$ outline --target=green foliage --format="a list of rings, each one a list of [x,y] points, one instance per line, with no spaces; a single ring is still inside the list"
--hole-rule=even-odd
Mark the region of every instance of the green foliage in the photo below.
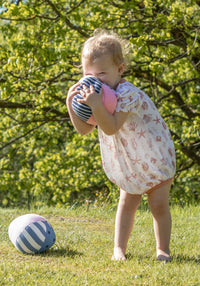
[[[71,0],[66,2],[53,0],[37,1],[14,1],[7,0],[0,3],[5,8],[0,10],[0,127],[0,206],[25,205],[62,205],[79,201],[99,199],[115,202],[119,191],[107,179],[102,169],[97,136],[97,131],[83,138],[75,132],[70,122],[65,103],[68,88],[81,77],[81,70],[77,67],[80,63],[81,44],[99,27],[115,31],[129,42],[129,64],[126,77],[144,91],[153,99],[171,130],[177,153],[177,173],[171,196],[172,201],[184,204],[191,201],[200,202],[199,179],[200,175],[199,138],[199,114],[200,73],[199,30],[200,10],[199,1],[192,0],[148,1],[144,0],[128,1],[106,1]]]

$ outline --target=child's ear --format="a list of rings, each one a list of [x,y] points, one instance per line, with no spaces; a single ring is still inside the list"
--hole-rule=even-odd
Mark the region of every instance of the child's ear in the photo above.
[[[123,63],[119,65],[118,70],[119,74],[122,75],[125,69],[125,63]]]

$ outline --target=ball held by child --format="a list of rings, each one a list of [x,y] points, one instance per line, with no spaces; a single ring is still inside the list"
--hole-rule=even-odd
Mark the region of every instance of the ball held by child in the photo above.
[[[115,91],[107,85],[102,83],[102,82],[95,77],[91,76],[86,76],[80,80],[80,84],[77,88],[77,90],[81,90],[84,84],[88,88],[92,85],[97,93],[100,93],[101,88],[103,93],[102,95],[102,99],[104,107],[106,108],[109,113],[113,114],[115,110],[117,103],[117,97]],[[77,99],[81,99],[83,98],[81,94],[79,93],[74,96],[74,97],[72,101],[72,106],[73,110],[78,117],[89,124],[93,125],[97,125],[96,124],[91,108],[87,105],[83,103],[78,102]]]

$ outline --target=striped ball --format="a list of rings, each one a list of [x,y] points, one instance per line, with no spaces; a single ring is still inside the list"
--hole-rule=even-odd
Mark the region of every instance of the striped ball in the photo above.
[[[103,94],[103,103],[106,109],[111,113],[113,113],[116,107],[117,101],[116,95],[113,89],[112,89],[108,86],[104,84],[99,80],[95,77],[91,76],[87,76],[82,79],[80,84],[77,88],[77,91],[78,90],[82,89],[83,85],[86,85],[89,89],[90,85],[93,85],[94,89],[95,89],[96,93],[100,93],[101,88],[102,88]],[[81,94],[77,93],[74,97],[72,101],[72,107],[76,115],[81,119],[86,122],[90,124],[96,125],[96,123],[92,114],[92,112],[91,108],[87,105],[83,103],[78,102],[77,99],[82,99],[82,98]]]
[[[43,252],[47,250],[55,243],[56,239],[55,233],[52,227],[48,221],[44,217],[34,214],[27,214],[16,218],[10,224],[8,230],[8,234],[11,241],[16,248],[18,250],[23,253],[28,254],[34,254]]]
[[[77,99],[82,99],[82,98],[81,94],[76,94],[73,99],[72,103],[72,107],[77,116],[83,120],[83,121],[87,122],[92,115],[92,111],[90,107],[87,105],[86,104],[77,102]],[[90,85],[93,85],[94,88],[97,93],[99,93],[101,89],[102,85],[101,80],[100,82],[97,78],[90,76],[83,78],[82,83],[77,87],[77,91],[78,90],[82,89],[83,85],[86,85],[89,89]]]

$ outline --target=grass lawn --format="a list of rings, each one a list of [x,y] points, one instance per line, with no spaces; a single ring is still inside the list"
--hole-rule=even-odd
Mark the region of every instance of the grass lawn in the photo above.
[[[45,208],[31,211],[16,209],[0,209],[0,286],[9,285],[13,286],[18,285],[36,286],[77,285],[87,285],[91,286],[95,285],[118,285],[122,286],[143,285],[181,285],[185,286],[192,285],[200,285],[200,206],[197,207],[193,206],[183,208],[177,207],[171,207],[173,223],[171,242],[171,246],[172,262],[165,264],[156,260],[155,243],[152,222],[152,218],[150,212],[145,210],[139,210],[136,215],[134,228],[129,241],[127,255],[127,261],[123,262],[114,262],[110,259],[112,255],[114,230],[115,210],[109,207],[103,208],[91,206],[88,211],[87,207],[67,208],[68,209]],[[52,225],[57,236],[57,240],[54,246],[45,253],[37,255],[25,255],[18,252],[9,240],[7,229],[11,221],[18,216],[27,213],[37,213],[47,218]]]

